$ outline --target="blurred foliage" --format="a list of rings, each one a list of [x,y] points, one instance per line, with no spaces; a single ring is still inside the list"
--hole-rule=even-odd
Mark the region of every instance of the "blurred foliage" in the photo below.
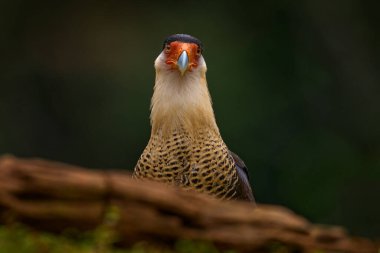
[[[47,233],[41,233],[20,225],[13,225],[10,227],[0,227],[0,252],[40,253],[41,252],[51,253],[70,252],[81,252],[85,253],[90,252],[130,252],[128,251],[117,251],[119,250],[112,251],[110,241],[105,240],[105,238],[109,238],[107,231],[98,231],[84,234],[71,232],[64,235],[55,235]]]
[[[159,247],[142,242],[135,245],[127,249],[113,246],[116,239],[112,231],[103,227],[97,229],[97,230],[85,233],[81,233],[73,231],[68,231],[60,235],[36,231],[21,225],[14,225],[10,226],[0,226],[0,253],[16,252],[19,253],[88,253],[195,253],[231,253],[235,252],[231,250],[221,251],[217,250],[211,243],[198,241],[182,240],[177,242],[173,249]],[[280,252],[275,250],[272,252]]]
[[[286,205],[316,222],[343,224],[356,234],[380,236],[380,200],[380,86],[379,67],[380,52],[378,14],[380,2],[352,0],[330,2],[326,0],[284,1],[277,0],[244,2],[228,1],[188,1],[175,3],[171,1],[65,1],[61,2],[43,1],[8,0],[0,2],[0,47],[4,49],[0,62],[0,153],[12,153],[19,156],[38,156],[90,167],[106,168],[111,167],[132,169],[149,138],[149,102],[154,81],[153,61],[159,53],[165,36],[175,33],[189,33],[201,39],[206,46],[204,54],[208,67],[208,82],[219,127],[226,144],[244,159],[249,168],[257,201]]]
[[[171,249],[166,246],[149,244],[145,242],[136,243],[134,246],[127,248],[116,246],[117,238],[112,230],[105,226],[102,226],[93,231],[89,231],[85,233],[79,232],[75,230],[68,230],[61,234],[54,234],[37,231],[23,225],[18,224],[14,224],[10,226],[0,226],[0,253],[7,253],[11,252],[24,253],[112,253],[232,253],[237,252],[232,249],[228,250],[218,250],[212,243],[203,241],[183,240],[177,241]],[[283,253],[298,252],[296,248],[287,246],[277,242],[274,242],[264,249],[265,252],[278,253]]]

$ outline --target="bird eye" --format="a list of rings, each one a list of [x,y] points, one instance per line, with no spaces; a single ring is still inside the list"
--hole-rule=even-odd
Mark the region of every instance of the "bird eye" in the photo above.
[[[197,49],[197,52],[196,52],[198,56],[201,54],[201,48],[199,46]]]
[[[166,44],[165,47],[165,51],[168,52],[169,52],[171,48],[170,44]]]

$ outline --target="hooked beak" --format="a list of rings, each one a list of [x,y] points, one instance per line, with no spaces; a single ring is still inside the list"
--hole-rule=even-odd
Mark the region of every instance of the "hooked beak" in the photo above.
[[[193,68],[197,67],[198,63],[199,56],[197,53],[198,46],[196,44],[192,43],[178,42],[176,41],[171,43],[169,49],[164,51],[166,55],[166,62],[170,67],[172,69],[177,69],[180,73],[181,76],[184,76],[188,71],[192,71]]]
[[[179,57],[177,61],[177,65],[179,70],[179,72],[180,70],[182,77],[188,68],[189,62],[189,57],[186,50],[183,50]]]

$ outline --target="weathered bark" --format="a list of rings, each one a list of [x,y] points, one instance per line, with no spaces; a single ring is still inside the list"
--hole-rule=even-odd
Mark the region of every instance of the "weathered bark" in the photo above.
[[[217,247],[231,248],[244,252],[262,252],[274,242],[279,242],[301,252],[309,252],[316,249],[346,252],[377,252],[379,246],[367,239],[351,237],[340,227],[314,225],[284,207],[265,205],[254,206],[249,203],[234,201],[221,201],[209,196],[152,182],[142,182],[131,179],[129,174],[118,171],[109,171],[91,170],[65,164],[37,159],[20,159],[10,156],[0,157],[0,221],[4,223],[14,219],[43,230],[58,232],[67,228],[92,229],[103,223],[105,214],[110,207],[117,207],[120,216],[115,222],[115,228],[120,235],[123,243],[132,243],[142,240],[170,244],[180,238],[207,240],[213,242]]]

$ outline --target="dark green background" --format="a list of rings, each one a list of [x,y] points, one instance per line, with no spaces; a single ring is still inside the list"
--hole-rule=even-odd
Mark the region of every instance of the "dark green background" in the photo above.
[[[378,237],[380,220],[380,86],[379,66],[380,52],[378,15],[379,5],[373,1],[327,1],[323,0],[238,2],[234,1],[143,1],[132,3],[128,1],[8,1],[0,2],[1,91],[0,96],[0,153],[11,153],[24,157],[37,156],[90,167],[132,169],[149,138],[149,106],[154,80],[153,62],[159,53],[166,36],[175,33],[189,33],[201,39],[205,46],[204,56],[208,65],[208,80],[218,124],[226,144],[244,159],[249,168],[256,197],[259,202],[283,204],[304,215],[314,222],[346,225],[353,233]]]

